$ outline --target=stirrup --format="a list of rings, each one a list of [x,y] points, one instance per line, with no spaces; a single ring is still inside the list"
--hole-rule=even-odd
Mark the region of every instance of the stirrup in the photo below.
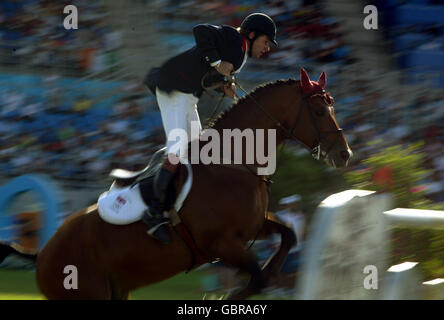
[[[150,229],[146,232],[147,234],[156,239],[164,244],[169,244],[170,242],[170,237],[169,232],[166,225],[170,222],[168,221],[163,221]]]
[[[161,228],[161,226],[169,223],[169,221],[164,221],[162,222],[161,222],[152,227],[146,231],[147,234],[153,236],[156,231],[157,231],[160,226]]]
[[[159,216],[155,216],[150,213],[149,209],[144,213],[150,218],[148,219],[145,218],[141,220],[143,220],[145,224],[147,224],[149,228],[146,232],[147,234],[156,239],[166,244],[170,241],[169,237],[169,233],[167,229],[166,225],[170,223],[170,219],[165,216],[165,214]]]

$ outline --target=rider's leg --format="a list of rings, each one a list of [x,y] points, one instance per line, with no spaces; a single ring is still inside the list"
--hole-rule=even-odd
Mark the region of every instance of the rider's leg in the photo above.
[[[172,161],[168,160],[176,156],[170,153],[170,157],[166,156],[161,167],[154,177],[153,192],[154,190],[154,197],[151,201],[149,207],[142,216],[142,220],[150,227],[147,233],[165,243],[169,243],[169,237],[167,225],[169,221],[168,216],[163,214],[167,210],[166,205],[166,196],[168,187],[178,167],[179,162]]]
[[[179,154],[186,155],[186,149],[189,141],[180,141],[182,144],[178,147],[175,136],[173,140],[168,139],[170,132],[175,129],[181,129],[185,130],[190,138],[190,119],[198,119],[196,102],[197,104],[198,99],[192,95],[173,91],[170,95],[157,89],[156,94],[167,139],[166,156],[159,171],[156,174],[154,180],[154,197],[151,202],[149,208],[144,215],[142,219],[150,228],[148,233],[165,243],[169,242],[168,230],[166,226],[169,220],[164,216],[166,195],[168,187],[179,165]]]

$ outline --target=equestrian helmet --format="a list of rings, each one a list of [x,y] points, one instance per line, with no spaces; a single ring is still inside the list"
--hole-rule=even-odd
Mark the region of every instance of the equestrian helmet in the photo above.
[[[245,18],[241,24],[241,29],[248,31],[256,31],[263,34],[267,35],[276,46],[278,45],[276,38],[276,26],[274,22],[268,15],[261,13],[252,13]]]

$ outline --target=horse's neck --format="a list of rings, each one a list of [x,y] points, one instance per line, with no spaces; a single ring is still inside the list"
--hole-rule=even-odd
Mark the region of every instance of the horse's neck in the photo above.
[[[253,98],[249,96],[246,96],[244,101],[233,106],[223,118],[216,122],[213,128],[219,132],[222,136],[224,129],[237,129],[241,130],[249,129],[253,130],[254,135],[256,136],[257,130],[261,129],[266,131],[272,129],[278,129],[277,121],[282,122],[282,119],[279,119],[283,112],[283,108],[279,93],[279,88],[275,88],[274,90],[269,90],[266,92],[262,92],[260,96]],[[276,143],[280,144],[285,138],[279,130],[276,131]],[[266,113],[266,112],[274,118],[275,119],[270,118]],[[261,106],[258,106],[255,102],[256,101]],[[265,113],[262,109],[266,109]]]
[[[251,164],[260,167],[272,167],[276,157],[276,148],[285,138],[285,134],[282,130],[278,129],[278,123],[282,123],[286,115],[285,108],[287,104],[282,97],[283,90],[279,87],[275,87],[257,94],[252,98],[248,96],[242,101],[235,105],[220,119],[216,123],[213,129],[217,130],[219,135],[223,141],[220,147],[220,154],[224,161],[229,160],[234,161],[234,163]],[[242,137],[241,147],[242,153],[239,153],[239,138],[236,143],[236,138],[227,142],[227,135],[233,137],[239,133]],[[231,154],[226,155],[226,148],[231,149]],[[255,101],[261,105],[256,105]]]

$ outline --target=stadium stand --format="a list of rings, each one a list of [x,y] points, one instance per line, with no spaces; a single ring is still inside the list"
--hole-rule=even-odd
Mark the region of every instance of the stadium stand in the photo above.
[[[420,75],[425,76],[430,79],[429,83],[435,87],[444,88],[444,58],[444,28],[442,16],[444,15],[444,2],[423,0],[403,2],[394,0],[389,1],[377,1],[377,5],[381,8],[384,15],[383,23],[387,29],[386,35],[393,43],[393,50],[397,57],[398,66],[405,71],[408,80],[413,84],[424,80]]]
[[[0,4],[1,42],[0,67],[4,70],[0,75],[0,159],[0,174],[7,177],[30,172],[44,172],[61,179],[103,181],[110,169],[117,166],[135,169],[143,167],[151,155],[164,141],[160,118],[154,97],[139,85],[143,73],[163,59],[193,45],[191,29],[196,23],[206,23],[238,25],[249,12],[260,11],[270,14],[277,22],[279,47],[274,49],[264,61],[250,61],[238,78],[248,90],[261,83],[283,78],[298,77],[299,67],[304,66],[313,78],[324,69],[328,75],[328,88],[335,96],[337,118],[344,128],[355,154],[355,163],[371,154],[379,147],[421,140],[426,140],[425,150],[431,150],[427,164],[444,182],[444,169],[437,159],[444,158],[442,144],[443,130],[442,95],[417,93],[407,96],[384,85],[384,90],[376,90],[385,76],[381,74],[363,79],[357,76],[371,72],[359,70],[359,60],[354,53],[356,49],[343,35],[348,31],[342,21],[330,13],[323,1],[256,1],[252,0],[232,1],[130,1],[128,6],[116,1],[91,3],[84,1],[72,1],[86,10],[87,28],[80,33],[41,26],[32,31],[26,29],[28,19],[25,13],[35,10],[48,17],[60,7],[61,2],[37,0],[19,2],[8,0]],[[431,50],[430,45],[442,44],[441,30],[426,28],[423,20],[410,20],[412,7],[439,12],[441,7],[438,1],[415,1],[401,5],[396,1],[380,1],[377,5],[384,13],[382,23],[392,22],[385,35],[392,37],[395,49],[402,54],[398,60],[406,64],[409,72],[416,72],[410,67],[419,67],[422,73],[428,66],[436,72],[442,68],[442,47]],[[116,61],[108,63],[108,67],[82,67],[82,54],[93,44],[105,53],[111,51]],[[52,65],[33,61],[39,52],[45,52]],[[152,21],[146,20],[147,12],[158,12]],[[436,177],[426,177],[425,183],[433,183],[436,189]],[[135,56],[129,56],[126,51],[130,46]],[[422,12],[413,19],[426,19]],[[408,17],[407,22],[399,22],[402,17]],[[16,49],[17,54],[11,54],[11,48]],[[436,23],[433,16],[427,21]],[[411,29],[414,21],[416,29]]]

